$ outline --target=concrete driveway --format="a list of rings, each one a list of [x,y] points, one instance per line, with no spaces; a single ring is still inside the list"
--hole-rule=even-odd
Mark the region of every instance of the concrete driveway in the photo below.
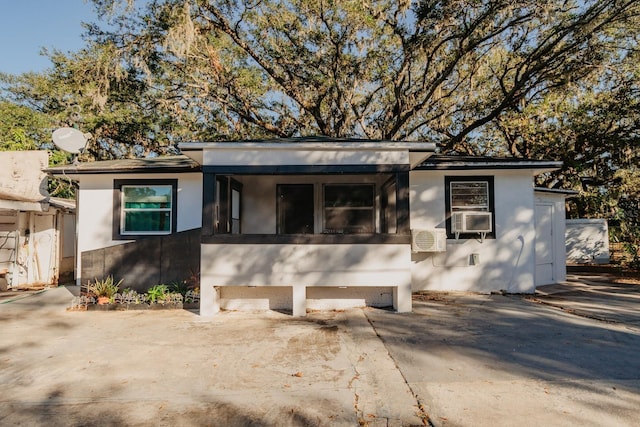
[[[338,312],[313,312],[304,320],[275,312],[242,313],[226,312],[208,321],[189,311],[101,312],[65,312],[72,296],[66,288],[58,288],[0,305],[0,425],[153,425],[358,426],[432,425],[439,426],[540,426],[637,425],[640,408],[640,330],[631,313],[640,313],[637,297],[618,301],[618,307],[630,314],[618,323],[573,314],[570,310],[540,302],[543,292],[535,297],[438,293],[415,297],[413,313],[401,314],[375,309],[357,309]],[[606,305],[607,292],[603,292],[600,305]]]
[[[459,294],[429,294],[419,297],[424,301],[414,301],[414,313],[405,316],[379,311],[366,311],[367,315],[406,379],[411,389],[421,400],[434,426],[638,426],[640,416],[640,285],[614,285],[609,288],[602,282],[596,282],[597,292],[586,295],[590,285],[579,278],[573,277],[567,283],[534,296],[515,296]],[[571,300],[571,292],[579,294],[575,300]],[[596,321],[596,316],[609,319]],[[562,305],[556,305],[562,295]]]

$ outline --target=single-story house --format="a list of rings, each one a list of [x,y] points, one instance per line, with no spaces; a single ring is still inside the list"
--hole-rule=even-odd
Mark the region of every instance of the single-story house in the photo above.
[[[559,234],[547,233],[547,227],[559,227],[564,218],[564,196],[534,191],[534,175],[560,168],[560,162],[435,155],[433,143],[378,141],[308,137],[262,141],[182,143],[180,156],[84,163],[50,168],[48,173],[67,176],[78,182],[78,282],[112,274],[130,287],[166,283],[197,271],[200,277],[201,315],[211,316],[221,309],[286,309],[301,317],[309,309],[341,308],[355,305],[392,306],[399,312],[411,311],[411,292],[426,290],[532,293],[537,285],[563,279],[564,251],[550,251],[558,257],[538,262],[538,248],[556,247]]]
[[[62,199],[50,197],[47,191],[47,176],[43,171],[48,165],[48,152],[34,150],[32,151],[12,151],[0,152],[0,241],[0,290],[56,285],[67,276],[73,278],[75,247],[75,202]]]

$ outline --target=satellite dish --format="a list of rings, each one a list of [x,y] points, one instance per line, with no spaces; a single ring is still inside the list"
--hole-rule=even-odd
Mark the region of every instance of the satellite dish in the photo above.
[[[62,150],[70,153],[77,154],[81,152],[86,145],[87,140],[87,136],[77,129],[68,127],[64,127],[56,130],[52,133],[52,138],[55,145]]]

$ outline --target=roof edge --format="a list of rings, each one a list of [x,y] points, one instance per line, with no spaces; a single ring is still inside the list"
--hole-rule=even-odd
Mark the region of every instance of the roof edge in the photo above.
[[[289,141],[275,142],[278,140],[270,140],[268,141],[241,141],[219,142],[192,142],[180,143],[178,146],[181,151],[198,151],[206,149],[219,149],[242,150],[250,149],[257,150],[292,150],[299,149],[323,151],[336,150],[393,151],[398,150],[419,151],[434,152],[437,144],[428,142],[385,141],[365,140],[350,140],[346,141],[334,140],[327,140],[326,142],[312,141],[305,141],[295,142]]]
[[[527,169],[536,170],[553,170],[561,168],[564,163],[560,161],[538,160],[505,157],[501,158],[464,156],[457,157],[455,156],[447,156],[435,155],[430,157],[415,168],[415,170],[507,170]]]
[[[575,196],[579,194],[579,192],[575,190],[564,189],[560,189],[541,187],[534,187],[534,191],[542,193],[548,193],[555,194],[564,195],[567,197],[571,197]]]
[[[160,156],[152,158],[122,159],[70,164],[46,168],[43,172],[53,175],[67,176],[72,175],[105,174],[130,173],[137,174],[164,173],[182,173],[197,172],[201,171],[201,165],[184,155],[176,156]]]

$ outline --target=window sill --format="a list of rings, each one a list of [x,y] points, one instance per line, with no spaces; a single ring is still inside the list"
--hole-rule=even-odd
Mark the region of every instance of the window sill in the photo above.
[[[159,237],[168,236],[172,234],[171,232],[164,232],[160,233],[154,233],[132,234],[118,234],[113,236],[113,240],[135,240],[154,237]]]

